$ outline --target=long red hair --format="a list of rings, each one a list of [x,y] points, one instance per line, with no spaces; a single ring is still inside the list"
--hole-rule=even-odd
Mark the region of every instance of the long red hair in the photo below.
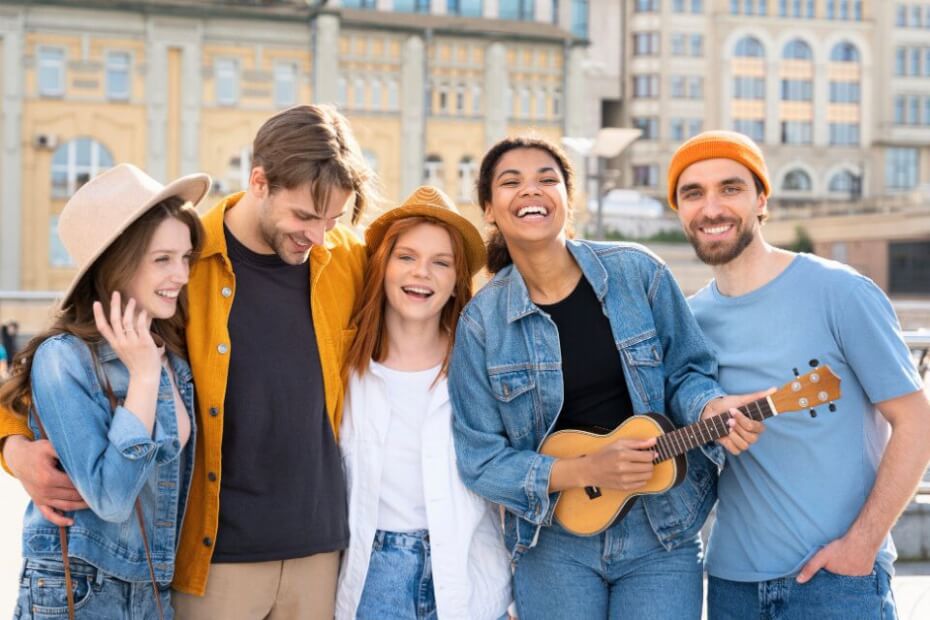
[[[464,238],[456,228],[438,219],[417,215],[396,220],[388,228],[381,243],[376,249],[370,259],[361,295],[358,296],[353,315],[353,322],[359,329],[346,357],[344,376],[353,370],[360,375],[367,371],[370,361],[382,362],[388,355],[388,343],[384,316],[386,304],[386,295],[384,285],[387,264],[400,236],[423,223],[434,225],[448,232],[452,246],[456,279],[452,295],[444,306],[440,315],[440,330],[447,336],[448,346],[439,377],[446,374],[453,344],[456,326],[459,315],[472,296],[471,276],[466,259]]]

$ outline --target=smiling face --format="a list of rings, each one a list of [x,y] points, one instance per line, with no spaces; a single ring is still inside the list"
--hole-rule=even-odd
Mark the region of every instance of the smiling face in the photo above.
[[[448,231],[442,227],[431,223],[421,223],[399,235],[387,261],[384,278],[384,289],[386,297],[385,318],[389,325],[396,320],[435,322],[438,328],[440,316],[456,285],[456,262],[452,242]]]
[[[259,204],[259,224],[263,241],[271,249],[286,263],[296,265],[306,262],[312,245],[323,245],[325,232],[331,230],[348,209],[348,203],[353,196],[351,191],[336,187],[330,190],[327,204],[318,208],[314,203],[312,196],[311,185],[308,183],[293,189],[278,189],[273,192],[267,191]]]
[[[178,306],[178,298],[189,277],[192,250],[191,231],[188,225],[172,217],[163,220],[157,227],[136,270],[122,292],[124,299],[135,298],[137,307],[145,310],[152,319],[168,319],[174,315]]]
[[[730,159],[716,158],[697,162],[686,168],[678,178],[677,191],[678,214],[686,234],[700,259],[708,265],[723,265],[735,259],[757,239],[761,240],[759,217],[765,212],[766,198],[757,191],[751,171],[743,165]]]
[[[485,218],[487,222],[496,226],[506,241],[511,251],[525,244],[556,239],[563,235],[568,216],[568,201],[565,180],[555,159],[546,151],[536,148],[515,148],[502,155],[495,166],[491,182],[491,201],[485,208]]]

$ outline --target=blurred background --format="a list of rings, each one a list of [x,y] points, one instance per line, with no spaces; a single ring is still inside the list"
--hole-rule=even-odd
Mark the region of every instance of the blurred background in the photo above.
[[[680,142],[708,128],[742,131],[760,143],[766,155],[774,188],[766,237],[774,243],[848,263],[871,278],[891,296],[917,360],[926,368],[930,321],[930,0],[191,0],[0,0],[0,323],[19,325],[5,343],[12,350],[45,325],[56,296],[72,277],[71,261],[56,237],[57,215],[80,184],[117,162],[134,162],[163,183],[188,172],[207,171],[216,182],[203,207],[246,186],[251,164],[250,140],[270,114],[299,102],[333,103],[347,115],[369,163],[379,176],[388,206],[422,183],[441,186],[477,224],[474,185],[483,151],[506,134],[532,133],[564,144],[584,180],[574,211],[579,236],[642,241],[667,260],[686,293],[705,285],[711,272],[695,258],[664,198],[668,160]],[[22,494],[16,482],[0,475],[4,527],[0,536],[0,614],[11,608],[16,579]],[[902,557],[914,562],[902,571],[930,574],[929,485],[905,514],[896,532]],[[930,586],[917,586],[908,600],[920,601]]]

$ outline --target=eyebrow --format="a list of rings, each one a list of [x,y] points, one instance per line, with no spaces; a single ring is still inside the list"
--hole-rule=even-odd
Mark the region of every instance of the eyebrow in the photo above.
[[[311,212],[306,210],[299,207],[292,207],[294,213],[301,217],[307,218],[328,219],[339,219],[345,215],[346,211],[344,210],[333,216],[329,218],[325,218],[318,213]]]
[[[519,175],[520,171],[513,169],[507,169],[502,171],[497,175],[497,179],[499,179],[503,176],[507,174],[515,174]],[[554,173],[556,172],[554,168],[550,166],[545,166],[537,170],[537,173]]]
[[[736,185],[743,186],[748,186],[747,182],[743,179],[739,177],[732,177],[723,180],[718,183],[718,186]],[[701,189],[703,186],[699,183],[690,183],[680,187],[677,193],[682,194],[695,189]]]
[[[181,251],[176,249],[153,249],[149,251],[149,254],[165,254],[163,253],[172,254],[183,253],[185,254],[193,251],[193,248]]]
[[[420,253],[414,249],[407,246],[396,246],[395,249],[397,251],[404,251],[416,254]],[[454,255],[451,253],[444,252],[434,255],[434,257],[445,257],[454,258]]]

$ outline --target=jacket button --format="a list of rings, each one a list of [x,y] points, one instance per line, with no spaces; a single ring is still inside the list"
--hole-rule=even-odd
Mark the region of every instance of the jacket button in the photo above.
[[[212,546],[212,539],[209,537],[204,537],[203,542],[204,545],[208,547]]]
[[[231,288],[227,287],[223,287],[221,291],[221,295],[226,298],[230,297],[232,293],[232,292]]]
[[[220,343],[217,347],[217,351],[221,354],[226,354],[228,351],[228,346],[225,344]]]
[[[209,481],[214,482],[217,480],[217,475],[213,472],[209,472],[207,476]]]
[[[210,415],[213,417],[217,417],[219,413],[219,411],[217,407],[211,407],[209,410]]]

